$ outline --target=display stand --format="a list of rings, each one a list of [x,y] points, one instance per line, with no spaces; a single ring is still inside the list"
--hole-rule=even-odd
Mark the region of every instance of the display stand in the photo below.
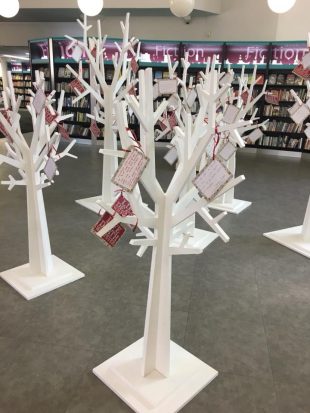
[[[127,14],[125,24],[121,21],[121,27],[123,35],[122,45],[117,45],[119,56],[114,56],[113,62],[114,68],[114,74],[111,84],[108,84],[105,78],[105,62],[103,50],[107,37],[102,38],[100,21],[98,21],[98,39],[92,38],[88,40],[87,33],[91,26],[87,26],[87,17],[84,15],[84,23],[78,20],[79,23],[83,29],[84,36],[82,41],[77,40],[69,36],[65,36],[72,41],[71,47],[79,47],[85,52],[91,68],[94,75],[89,85],[82,76],[71,67],[67,66],[71,72],[80,82],[85,89],[73,102],[75,104],[86,95],[90,94],[97,102],[94,115],[88,116],[98,123],[104,125],[104,150],[117,150],[117,144],[114,105],[126,93],[134,88],[135,83],[131,78],[132,69],[128,57],[129,50],[138,61],[139,51],[138,45],[138,52],[134,51],[134,47],[138,44],[138,39],[132,38],[129,41],[129,14]],[[102,185],[102,193],[97,196],[78,200],[75,202],[97,213],[103,208],[98,204],[103,203],[111,206],[115,200],[115,185],[110,181],[118,167],[117,159],[104,155],[103,160]],[[125,90],[121,89],[125,86]]]
[[[36,98],[32,99],[28,109],[32,117],[34,132],[29,146],[20,130],[20,117],[18,113],[21,101],[20,97],[16,102],[12,82],[11,73],[8,73],[9,87],[4,93],[5,112],[0,114],[0,122],[7,138],[6,147],[8,152],[7,156],[0,155],[0,164],[5,163],[16,168],[21,176],[22,180],[17,180],[9,174],[9,180],[1,182],[10,190],[16,185],[26,186],[27,198],[28,231],[29,251],[29,263],[25,265],[0,273],[0,276],[28,300],[84,277],[82,273],[60,259],[51,254],[51,250],[47,223],[42,189],[54,183],[52,176],[47,177],[47,162],[51,162],[53,170],[51,174],[57,174],[56,162],[65,156],[76,157],[68,153],[76,141],[72,141],[61,154],[57,152],[61,137],[59,133],[54,131],[59,123],[72,115],[61,116],[64,96],[64,92],[62,92],[56,114],[51,105],[54,92],[45,99],[44,95],[44,76],[36,71],[36,80],[34,84],[38,93],[42,91],[42,107],[39,114],[33,103]],[[46,125],[46,111],[53,115],[53,120],[50,125]]]
[[[139,253],[149,247],[153,249],[144,337],[94,369],[94,374],[110,388],[137,413],[174,413],[178,411],[217,376],[218,372],[170,340],[171,306],[171,282],[172,256],[184,254],[200,254],[208,243],[204,244],[198,229],[192,227],[192,218],[197,213],[225,240],[229,239],[218,223],[227,213],[221,213],[217,218],[212,218],[208,209],[208,200],[200,196],[197,189],[192,182],[196,167],[212,138],[216,125],[216,112],[220,99],[224,99],[230,87],[229,83],[219,86],[219,73],[215,68],[215,57],[206,74],[206,86],[197,85],[200,105],[199,113],[196,119],[189,113],[181,111],[180,118],[184,127],[175,126],[175,143],[178,151],[179,161],[177,169],[165,193],[156,178],[155,158],[154,125],[162,115],[168,105],[166,99],[154,113],[153,102],[153,77],[151,68],[139,72],[139,98],[125,94],[126,102],[116,102],[116,115],[122,150],[102,150],[105,155],[123,158],[133,145],[126,126],[126,105],[131,107],[140,123],[140,143],[135,145],[149,160],[139,180],[154,202],[155,206],[154,211],[143,203],[138,184],[133,190],[125,193],[135,216],[122,217],[115,212],[113,219],[101,231],[100,235],[107,233],[119,222],[132,225],[138,221],[140,226],[145,229],[144,238],[132,240],[131,244],[140,247]],[[239,118],[233,124],[220,126],[219,130],[224,133],[229,132],[233,142],[241,147],[245,146],[238,133],[238,129],[251,125],[251,121],[246,121]],[[230,180],[216,193],[219,197],[244,180],[244,175]],[[203,121],[208,114],[208,125]],[[190,232],[185,231],[187,221]]]
[[[292,250],[309,258],[310,258],[310,197],[308,203],[303,225],[272,232],[266,233],[265,232],[264,236]]]
[[[236,98],[237,102],[236,106],[241,110],[241,118],[245,118],[249,112],[247,104],[253,95],[254,88],[258,81],[256,74],[257,74],[257,65],[254,66],[250,88],[248,90],[248,78],[245,74],[245,65],[242,66],[241,74],[238,78],[239,87],[237,96]],[[232,189],[216,200],[209,204],[209,208],[217,210],[224,211],[235,214],[239,214],[252,205],[252,202],[236,199],[235,196],[234,187]],[[260,123],[255,123],[258,119],[256,116],[258,109],[256,108],[252,114],[251,119],[253,124],[240,130],[242,138],[246,140],[247,136],[243,134],[254,129],[265,128],[268,122],[268,119]],[[226,166],[235,177],[236,169],[236,153],[234,153],[232,157],[226,162]],[[262,92],[253,100],[255,105],[265,93],[267,82],[265,82]],[[231,98],[229,103],[233,103],[234,89],[231,87],[230,94]],[[244,96],[247,96],[245,106],[243,107],[245,101]],[[228,74],[230,71],[230,66],[228,69]],[[227,107],[227,104],[224,108],[224,111]],[[253,109],[254,105],[251,106]]]

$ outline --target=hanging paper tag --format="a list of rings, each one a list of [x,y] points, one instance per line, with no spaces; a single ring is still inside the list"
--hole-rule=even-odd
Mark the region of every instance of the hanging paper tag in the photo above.
[[[50,182],[51,181],[52,181],[57,171],[57,167],[55,162],[53,158],[49,157],[51,158],[48,159],[43,171]]]
[[[43,109],[45,105],[46,99],[46,97],[42,89],[38,89],[33,100],[33,105],[35,109],[37,115],[39,115]]]
[[[226,162],[233,156],[236,151],[236,146],[229,141],[228,142],[224,142],[218,150],[217,155],[220,159]]]
[[[97,55],[97,50],[96,46],[94,46],[91,51],[91,54],[95,59]]]
[[[59,124],[58,125],[58,131],[61,136],[66,140],[69,140],[70,138],[70,136],[67,130],[63,125]]]
[[[222,86],[227,84],[231,84],[231,83],[233,79],[233,74],[231,73],[226,73],[224,76],[223,75],[219,81],[219,85]]]
[[[134,213],[128,200],[121,194],[117,199],[112,206],[112,209],[116,212],[122,217],[132,216],[135,214]]]
[[[246,105],[248,100],[249,94],[250,93],[246,90],[241,94],[241,98],[242,100],[244,105]]]
[[[136,96],[136,89],[133,85],[132,87],[129,91],[129,93],[128,91],[129,95]]]
[[[50,110],[46,106],[45,113],[45,121],[48,125],[52,125],[50,124],[56,119],[58,115],[56,114],[52,114]]]
[[[72,89],[76,94],[78,97],[79,93],[83,93],[85,90],[84,86],[81,83],[78,79],[75,79],[69,84]]]
[[[307,127],[304,132],[308,139],[310,139],[310,126],[307,126]]]
[[[78,45],[76,45],[73,50],[72,57],[76,62],[79,62],[81,59],[83,52],[82,48]]]
[[[279,105],[279,91],[273,90],[274,91],[267,92],[265,95],[265,101],[270,104],[277,105]]]
[[[177,80],[175,79],[160,79],[162,80],[158,80],[158,89],[159,95],[170,95],[176,93],[177,93]]]
[[[178,124],[175,112],[173,110],[172,112],[168,112],[168,121],[171,129],[173,129]]]
[[[294,68],[293,73],[297,76],[302,78],[306,80],[309,80],[310,78],[310,69],[304,68],[305,67],[301,64],[300,64]]]
[[[306,118],[310,115],[310,111],[308,106],[304,104],[300,106],[299,107],[292,115],[290,115],[293,121],[297,124],[302,124]]]
[[[126,156],[121,163],[118,168],[112,179],[113,183],[128,192],[132,192],[135,186],[138,182],[143,173],[143,172],[147,165],[149,160],[142,152],[142,151],[133,146],[129,148],[130,152]]]
[[[291,117],[300,107],[299,103],[297,101],[293,106],[287,109],[289,114],[290,114]]]
[[[232,105],[228,105],[228,106],[224,114],[223,121],[229,124],[230,124],[234,123],[238,115],[239,111],[239,110],[236,106]]]
[[[211,202],[232,178],[233,176],[223,163],[219,160],[215,159],[208,162],[206,166],[202,170],[195,178],[193,181],[194,186],[197,188],[201,196],[203,196],[207,201]]]
[[[258,128],[253,131],[247,136],[247,142],[250,144],[255,144],[257,140],[258,140],[263,137],[264,134],[260,128]]]
[[[173,146],[166,154],[164,157],[164,158],[169,165],[170,163],[171,167],[178,159],[178,154],[176,149],[177,148]]]
[[[160,127],[162,131],[164,131],[168,128],[170,131],[170,125],[168,119],[161,118],[164,120],[160,120],[159,119],[158,124]]]
[[[130,64],[131,66],[132,71],[136,74],[138,72],[139,68],[139,66],[134,56],[133,58],[132,56]]]
[[[125,231],[124,227],[120,224],[118,224],[112,228],[112,229],[102,236],[100,236],[100,232],[113,218],[113,216],[107,212],[105,212],[98,222],[95,225],[92,229],[91,232],[102,240],[107,246],[114,247],[121,238],[124,235]]]
[[[91,133],[93,134],[95,138],[98,138],[100,135],[101,131],[96,122],[97,121],[92,120],[90,128]]]
[[[305,54],[302,59],[302,64],[305,69],[306,69],[310,68],[310,54],[309,52]]]

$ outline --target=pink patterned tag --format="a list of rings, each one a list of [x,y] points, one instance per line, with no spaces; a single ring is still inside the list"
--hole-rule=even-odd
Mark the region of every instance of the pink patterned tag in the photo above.
[[[33,105],[36,111],[37,116],[39,114],[40,114],[43,109],[45,105],[46,99],[46,97],[42,89],[38,89],[33,100]]]
[[[69,140],[70,138],[70,136],[66,128],[60,124],[58,126],[58,131],[62,137],[66,140]]]
[[[134,73],[136,74],[138,72],[139,68],[139,66],[135,58],[133,56],[131,59],[131,67]]]
[[[46,108],[45,111],[45,120],[48,125],[52,125],[50,124],[56,119],[58,115],[55,113],[56,114],[52,114],[50,110],[48,109],[50,108]]]
[[[121,194],[117,199],[112,206],[112,209],[118,213],[121,217],[133,216],[135,214],[134,213],[128,200]]]
[[[97,121],[92,120],[90,128],[91,133],[93,134],[95,138],[98,138],[100,135],[101,131],[96,122]]]
[[[103,236],[101,237],[99,236],[100,238],[107,246],[114,247],[124,234],[125,232],[125,228],[120,224],[118,224],[115,226]],[[112,221],[113,217],[112,215],[107,212],[105,212],[98,222],[94,226],[91,231],[94,235],[98,236],[98,232],[111,221]]]
[[[177,122],[176,115],[174,111],[170,112],[168,112],[168,119],[171,130],[172,129],[176,126],[177,126],[178,123]]]
[[[85,90],[84,86],[81,83],[78,79],[74,79],[70,84],[70,86],[74,92],[75,92],[78,97],[79,93],[78,95],[77,91],[81,93],[83,93]]]

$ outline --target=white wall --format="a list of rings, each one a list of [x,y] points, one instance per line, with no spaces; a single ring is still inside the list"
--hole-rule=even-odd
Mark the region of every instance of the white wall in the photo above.
[[[289,14],[279,16],[271,12],[268,8],[265,0],[223,0],[221,15],[213,15],[201,17],[193,17],[192,22],[187,26],[181,19],[171,16],[131,16],[131,34],[144,39],[209,40],[229,41],[236,40],[250,41],[255,40],[299,40],[306,39],[306,35],[310,28],[310,0],[297,0],[297,4]],[[13,45],[17,46],[26,45],[28,39],[40,38],[50,36],[62,36],[66,34],[75,36],[81,34],[79,26],[75,23],[14,23],[0,22],[0,37],[2,45]],[[103,18],[103,32],[115,37],[120,37],[119,17],[113,17]],[[97,34],[94,26],[92,34]]]

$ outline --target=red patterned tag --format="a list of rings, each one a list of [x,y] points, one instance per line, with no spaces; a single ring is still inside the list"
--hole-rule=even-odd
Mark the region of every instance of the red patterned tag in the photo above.
[[[118,213],[121,217],[133,216],[135,214],[134,213],[128,200],[121,194],[117,199],[112,206],[112,209]]]
[[[133,56],[131,59],[131,67],[134,73],[136,74],[138,72],[139,68],[139,66],[135,58]]]
[[[163,122],[162,121],[158,121],[158,124],[163,132],[164,131],[166,130],[168,126]]]
[[[55,113],[56,114],[52,114],[50,110],[47,108],[45,108],[45,121],[48,125],[52,125],[50,124],[56,119],[58,115]]]
[[[176,115],[174,111],[168,113],[168,119],[171,130],[172,129],[176,126],[177,126],[178,123],[177,122]]]
[[[91,55],[95,58],[96,58],[97,50],[95,45],[91,51]]]
[[[310,78],[310,69],[305,69],[302,64],[300,64],[294,68],[293,73],[297,76],[302,78],[306,80],[309,80]]]
[[[124,235],[125,231],[124,227],[120,224],[118,224],[115,226],[102,237],[100,237],[100,238],[105,244],[109,246],[114,247],[121,238]],[[107,212],[106,211],[97,223],[96,223],[91,232],[97,236],[98,236],[98,232],[105,226],[113,219],[113,216]]]
[[[71,139],[70,138],[70,136],[67,130],[68,129],[64,129],[66,128],[60,124],[58,126],[58,131],[63,138],[67,140]]]
[[[100,135],[101,131],[96,122],[97,121],[92,120],[90,128],[91,133],[95,136],[94,137],[98,138]]]
[[[74,79],[70,84],[70,86],[77,95],[78,95],[77,91],[81,93],[83,93],[85,90],[84,86],[81,83],[78,79]]]

